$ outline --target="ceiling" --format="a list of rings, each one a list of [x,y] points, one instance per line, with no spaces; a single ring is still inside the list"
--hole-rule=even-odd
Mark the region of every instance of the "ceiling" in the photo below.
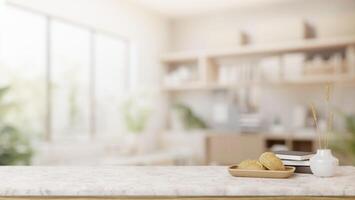
[[[136,4],[147,9],[152,10],[171,18],[178,18],[190,16],[199,15],[212,12],[216,12],[231,9],[238,8],[242,8],[248,6],[257,6],[274,3],[282,0],[129,0]]]

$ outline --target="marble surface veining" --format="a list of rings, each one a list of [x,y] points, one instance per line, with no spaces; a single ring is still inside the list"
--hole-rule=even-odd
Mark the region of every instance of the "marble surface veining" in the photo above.
[[[338,171],[335,177],[327,178],[318,178],[312,175],[306,174],[296,174],[292,177],[288,179],[271,179],[251,178],[233,177],[228,174],[227,167],[213,166],[159,167],[155,166],[143,167],[116,167],[112,166],[108,167],[20,167],[6,166],[0,168],[0,196],[228,196],[295,195],[330,196],[335,195],[355,195],[355,167],[339,167]]]

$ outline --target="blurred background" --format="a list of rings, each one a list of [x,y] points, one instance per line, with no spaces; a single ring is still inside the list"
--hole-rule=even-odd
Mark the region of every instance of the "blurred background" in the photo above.
[[[0,0],[0,165],[217,165],[229,165],[248,158],[257,158],[260,153],[269,150],[287,150],[314,151],[318,146],[309,104],[313,102],[317,107],[320,131],[326,132],[326,110],[330,109],[334,111],[334,128],[330,136],[330,145],[344,165],[355,162],[355,0],[85,0]],[[329,83],[332,87],[331,109],[325,104],[325,87]]]

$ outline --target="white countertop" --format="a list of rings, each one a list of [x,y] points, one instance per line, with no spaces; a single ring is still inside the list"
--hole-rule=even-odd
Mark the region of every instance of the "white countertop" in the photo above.
[[[288,179],[273,179],[243,178],[233,177],[228,174],[227,167],[207,166],[167,167],[53,167],[20,167],[6,166],[0,168],[0,196],[260,196],[287,195],[338,196],[355,196],[355,167],[340,167],[335,177],[327,178],[318,178],[312,175],[306,174],[296,174],[292,177]]]

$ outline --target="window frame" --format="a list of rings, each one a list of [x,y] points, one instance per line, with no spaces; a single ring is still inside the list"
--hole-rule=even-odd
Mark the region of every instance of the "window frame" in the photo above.
[[[93,138],[97,135],[96,128],[97,117],[96,114],[96,84],[95,71],[97,70],[96,61],[96,47],[97,43],[95,38],[99,35],[103,35],[123,42],[128,52],[124,56],[126,69],[126,73],[124,83],[128,91],[131,89],[131,66],[130,62],[131,48],[131,44],[128,38],[109,31],[97,28],[61,17],[48,14],[47,13],[30,8],[10,2],[5,2],[3,10],[4,9],[9,6],[15,9],[21,10],[25,12],[31,12],[32,14],[44,17],[46,22],[45,27],[46,31],[44,41],[45,39],[45,82],[46,86],[45,103],[46,101],[45,110],[44,133],[44,141],[52,141],[52,126],[51,122],[52,114],[52,90],[51,85],[52,79],[51,77],[53,60],[51,56],[52,44],[51,38],[52,36],[52,26],[53,20],[59,21],[66,24],[83,29],[88,31],[90,36],[89,45],[89,66],[88,64],[89,72],[89,106],[89,137]]]

